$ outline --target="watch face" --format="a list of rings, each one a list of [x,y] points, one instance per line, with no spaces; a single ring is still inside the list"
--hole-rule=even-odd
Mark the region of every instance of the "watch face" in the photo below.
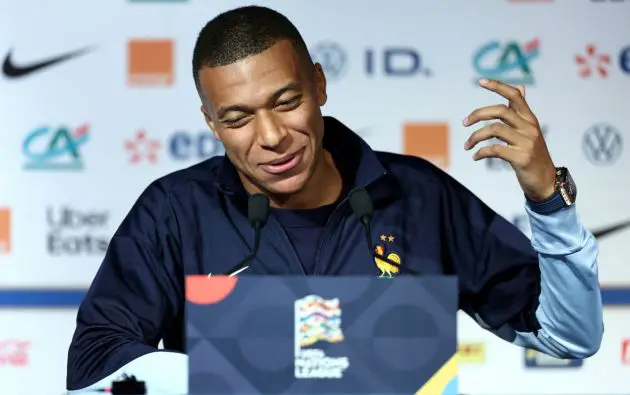
[[[572,197],[574,199],[577,192],[575,183],[569,172],[567,170],[567,186],[569,189],[569,193]]]
[[[567,204],[572,204],[576,199],[577,191],[576,186],[568,170],[564,169],[563,174],[564,178],[561,182],[561,186],[563,197],[568,200]]]

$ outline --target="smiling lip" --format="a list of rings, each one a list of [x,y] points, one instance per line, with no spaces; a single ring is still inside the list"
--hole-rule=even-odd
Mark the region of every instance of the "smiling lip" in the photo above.
[[[269,162],[265,164],[261,165],[264,170],[269,173],[274,174],[280,174],[284,172],[288,171],[294,168],[299,162],[303,153],[303,148],[294,154],[288,155],[283,158]]]

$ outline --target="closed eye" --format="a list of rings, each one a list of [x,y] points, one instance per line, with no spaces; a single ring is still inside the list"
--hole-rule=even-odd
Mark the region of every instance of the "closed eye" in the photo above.
[[[242,126],[246,123],[247,117],[245,116],[235,118],[231,119],[225,119],[221,121],[225,126],[235,128],[233,127],[238,127]]]
[[[277,106],[280,107],[290,107],[294,108],[295,107],[300,103],[302,96],[296,96],[290,99],[278,102]]]

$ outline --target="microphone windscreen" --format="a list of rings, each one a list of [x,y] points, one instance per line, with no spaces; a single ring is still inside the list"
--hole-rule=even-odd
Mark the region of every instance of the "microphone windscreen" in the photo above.
[[[367,216],[371,218],[373,214],[373,206],[372,201],[367,191],[363,188],[354,188],[349,194],[349,200],[351,208],[355,215],[360,219],[362,219]]]
[[[248,204],[248,218],[250,223],[254,226],[258,226],[262,227],[265,225],[269,215],[269,209],[270,205],[268,197],[262,194],[258,193],[249,197]]]

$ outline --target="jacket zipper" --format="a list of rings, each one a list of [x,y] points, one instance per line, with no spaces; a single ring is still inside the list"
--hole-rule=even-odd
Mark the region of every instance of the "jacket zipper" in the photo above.
[[[286,232],[279,222],[272,216],[270,216],[269,220],[274,223],[274,224],[282,235],[286,244],[288,248],[293,254],[293,259],[298,265],[303,275],[307,275],[307,274],[301,261]]]
[[[330,232],[332,220],[336,220],[341,207],[346,204],[347,198],[344,198],[340,204],[334,209],[329,218],[324,228],[324,233],[319,246],[318,247],[313,271],[313,275],[315,276],[319,275],[318,272],[320,257],[323,250],[326,244],[330,238],[331,230]]]
[[[320,275],[318,273],[319,263],[322,252],[325,248],[330,238],[331,232],[331,225],[334,220],[337,220],[337,217],[342,208],[348,201],[347,195],[333,211],[330,216],[326,224],[324,229],[324,233],[320,244],[317,251],[313,273],[314,276]],[[365,189],[371,185],[377,181],[383,176],[387,174],[385,171],[381,176],[371,181],[365,185]]]

